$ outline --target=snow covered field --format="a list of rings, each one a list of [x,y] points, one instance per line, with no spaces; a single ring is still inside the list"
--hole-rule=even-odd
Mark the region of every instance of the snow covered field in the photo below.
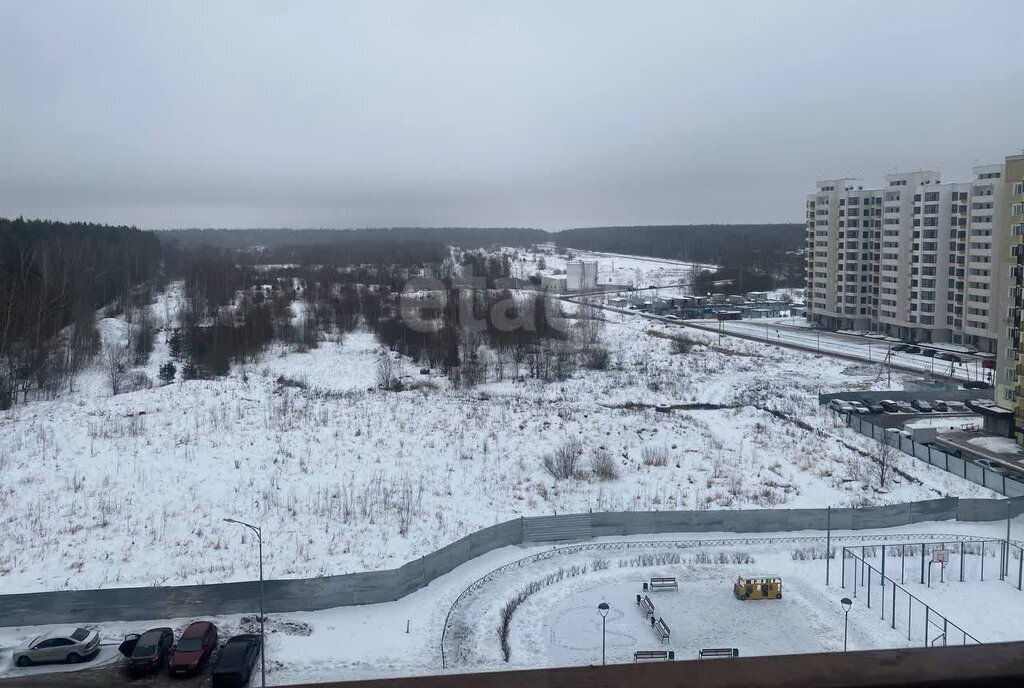
[[[697,270],[716,270],[717,266],[666,259],[634,256],[610,253],[585,251],[572,249],[571,258],[553,252],[549,254],[534,254],[519,250],[519,262],[514,265],[519,277],[525,278],[537,272],[549,275],[557,274],[564,275],[568,260],[579,261],[592,261],[598,263],[598,285],[612,284],[640,288],[691,283]],[[685,289],[667,289],[660,295],[665,296],[683,295],[690,292]],[[544,267],[539,266],[542,258]]]
[[[399,362],[413,388],[396,394],[373,388],[378,347],[370,334],[360,333],[303,354],[276,352],[224,379],[186,382],[110,397],[98,368],[82,378],[78,394],[13,408],[0,419],[0,510],[5,536],[0,544],[0,593],[70,588],[197,583],[253,579],[252,541],[222,518],[234,517],[263,524],[267,577],[303,577],[393,567],[480,528],[519,516],[583,511],[838,506],[890,503],[943,496],[992,496],[991,492],[900,454],[900,481],[884,492],[870,487],[869,441],[844,428],[816,403],[818,392],[878,388],[876,368],[754,343],[686,330],[698,344],[689,354],[671,354],[670,339],[680,328],[612,312],[600,336],[613,355],[608,371],[581,371],[564,383],[504,381],[456,391],[439,375],[422,375],[410,361]],[[602,448],[614,456],[619,478],[555,481],[542,469],[542,457],[571,437],[582,441],[585,461]],[[719,404],[721,409],[656,412],[654,405]],[[148,369],[167,359],[162,335]],[[665,465],[649,465],[644,456],[664,455]],[[784,420],[757,407],[781,411]]]

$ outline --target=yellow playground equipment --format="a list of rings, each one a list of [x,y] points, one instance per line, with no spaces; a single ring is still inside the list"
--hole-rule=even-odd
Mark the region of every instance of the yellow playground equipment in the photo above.
[[[781,577],[774,575],[758,575],[744,576],[740,575],[734,585],[734,594],[739,600],[782,599],[782,582]]]

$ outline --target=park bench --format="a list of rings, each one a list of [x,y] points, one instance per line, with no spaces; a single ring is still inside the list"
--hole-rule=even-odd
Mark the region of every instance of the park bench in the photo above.
[[[738,657],[739,653],[737,648],[706,648],[699,651],[699,659],[712,658],[725,658]]]
[[[662,644],[670,639],[670,629],[661,617],[657,618],[651,617],[651,622],[652,626],[661,639]]]
[[[667,650],[646,650],[642,651],[634,651],[634,662],[645,661],[653,661],[655,660],[666,661],[674,659],[674,652]]]
[[[653,616],[655,613],[655,609],[653,603],[647,595],[642,596],[638,593],[636,597],[638,606],[644,611],[646,616]]]
[[[678,590],[678,583],[675,577],[652,577],[649,584],[645,584],[645,590],[648,589],[652,591],[667,589]]]

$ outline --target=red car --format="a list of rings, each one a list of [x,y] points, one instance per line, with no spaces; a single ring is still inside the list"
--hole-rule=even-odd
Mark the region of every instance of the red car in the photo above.
[[[214,624],[207,622],[195,622],[188,626],[179,640],[168,663],[168,673],[172,676],[181,676],[199,672],[209,660],[218,642],[218,631]]]

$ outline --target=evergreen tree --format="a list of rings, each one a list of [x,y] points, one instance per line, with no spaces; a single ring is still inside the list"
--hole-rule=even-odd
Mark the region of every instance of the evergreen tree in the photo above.
[[[158,377],[165,384],[169,384],[173,382],[175,378],[177,370],[173,362],[169,361],[160,367]]]

